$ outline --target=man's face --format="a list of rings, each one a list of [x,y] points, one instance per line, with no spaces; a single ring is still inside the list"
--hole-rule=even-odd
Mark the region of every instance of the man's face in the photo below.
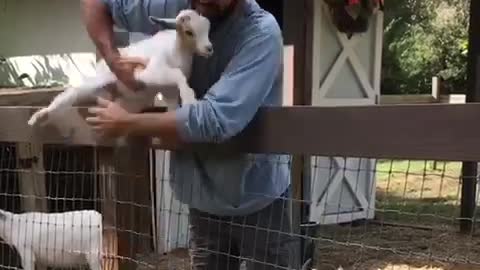
[[[230,12],[233,6],[238,0],[192,0],[192,7],[198,12],[202,15],[212,20],[218,20],[227,16]]]

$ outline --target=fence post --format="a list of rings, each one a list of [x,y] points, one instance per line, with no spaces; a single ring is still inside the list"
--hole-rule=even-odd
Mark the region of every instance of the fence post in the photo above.
[[[115,203],[116,199],[116,182],[113,163],[114,158],[113,149],[107,148],[98,148],[95,155],[96,159],[95,166],[96,164],[96,171],[98,175],[99,184],[101,193],[100,196],[102,204],[101,207],[101,211],[103,218],[103,265],[102,269],[109,270],[119,270],[118,253],[118,236],[116,230],[117,219],[116,216],[116,207]]]
[[[470,0],[470,17],[469,36],[468,59],[467,71],[468,81],[468,87],[466,95],[466,103],[480,101],[480,29],[477,24],[480,19],[480,1],[476,0]],[[473,228],[476,204],[476,193],[477,171],[477,162],[463,162],[462,171],[462,186],[460,231],[463,233],[470,233]]]
[[[148,139],[144,138],[128,138],[128,146],[116,148],[115,170],[118,174],[117,189],[117,197],[118,201],[116,209],[117,217],[117,227],[122,230],[118,233],[121,244],[119,247],[119,256],[130,258],[135,258],[139,254],[149,254],[153,249],[153,245],[151,236],[152,222],[151,216],[152,212],[151,205],[150,191],[149,154],[149,148]],[[125,262],[130,267],[135,268],[135,264],[130,262]]]
[[[439,80],[437,76],[433,76],[432,79],[432,86],[431,93],[435,103],[436,101],[437,103],[441,102],[440,97]],[[433,163],[433,170],[437,170],[437,160],[434,160]]]
[[[45,176],[43,166],[43,145],[35,142],[24,142],[16,144],[16,148],[17,162],[22,170],[19,174],[19,182],[20,192],[22,196],[22,208],[26,211],[33,211],[48,212],[46,196],[46,189]]]
[[[440,102],[440,85],[439,78],[437,76],[433,76],[435,77],[432,77],[432,86],[431,93],[433,98],[435,102]]]
[[[43,161],[43,145],[35,142],[20,142],[22,143],[17,143],[16,148],[17,161],[23,171],[19,171],[19,186],[22,197],[22,209],[28,212],[34,211],[45,212],[43,213],[49,212],[47,201],[46,185]],[[43,266],[37,266],[37,270],[46,270],[47,268]]]

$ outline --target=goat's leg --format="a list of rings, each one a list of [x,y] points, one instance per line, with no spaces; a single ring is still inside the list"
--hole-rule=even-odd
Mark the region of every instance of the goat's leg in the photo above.
[[[183,104],[193,103],[196,99],[194,90],[189,86],[186,78],[182,71],[178,68],[173,68],[165,67],[161,69],[150,68],[151,66],[144,70],[135,74],[136,79],[145,83],[148,87],[159,88],[166,87],[177,86],[179,90],[179,94]]]
[[[87,258],[87,260],[90,270],[101,270],[102,268],[102,259],[100,254],[88,254],[86,258]]]
[[[85,80],[85,82],[80,85],[76,87],[71,87],[65,90],[55,97],[48,107],[41,109],[31,116],[28,122],[28,124],[32,126],[39,122],[45,122],[49,116],[53,114],[60,115],[64,108],[66,109],[82,99],[90,97],[107,85],[116,82],[116,78],[114,74],[109,72],[105,72],[90,79]]]
[[[35,270],[35,258],[32,250],[26,249],[28,250],[18,250],[19,254],[21,258],[22,268],[25,270]]]
[[[172,74],[176,80],[177,86],[179,90],[179,94],[181,99],[182,105],[194,103],[196,100],[195,93],[193,89],[189,86],[187,80],[185,76],[181,71],[180,69],[175,69],[171,71],[175,74]]]

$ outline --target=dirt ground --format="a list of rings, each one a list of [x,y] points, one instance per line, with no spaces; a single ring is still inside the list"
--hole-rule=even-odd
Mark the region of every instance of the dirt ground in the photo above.
[[[190,270],[190,264],[189,257],[187,249],[180,248],[174,250],[167,255],[159,256],[153,253],[145,256],[140,256],[135,259],[139,262],[136,269],[139,270]]]
[[[454,231],[427,230],[393,227],[375,224],[366,224],[355,227],[348,225],[342,226],[322,227],[319,231],[316,244],[314,268],[318,270],[469,270],[480,269],[480,237],[460,235]],[[145,267],[140,267],[136,269],[189,270],[190,266],[187,249],[180,249],[166,256],[157,257],[154,261],[143,258],[139,261],[147,262],[151,265],[158,264],[157,268]]]
[[[460,234],[458,218],[460,211],[459,202],[461,186],[460,175],[461,163],[438,163],[434,170],[432,162],[383,161],[377,167],[376,220],[355,227],[351,225],[321,227],[317,235],[321,240],[316,241],[315,264],[317,270],[408,270],[467,270],[480,269],[480,228],[476,228],[476,233]],[[400,224],[408,226],[398,226]]]
[[[433,231],[368,224],[356,227],[346,226],[342,227],[338,226],[320,229],[318,237],[325,239],[316,241],[315,263],[316,269],[349,270],[357,269],[362,270],[467,270],[480,269],[480,238],[476,236],[462,236],[453,231],[447,231],[433,230]],[[470,261],[473,263],[461,263]]]

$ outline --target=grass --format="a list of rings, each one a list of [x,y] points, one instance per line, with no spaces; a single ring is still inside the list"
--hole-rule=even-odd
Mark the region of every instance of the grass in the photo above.
[[[461,186],[460,176],[462,163],[458,162],[438,162],[435,169],[433,161],[416,161],[400,160],[396,161],[388,160],[380,160],[377,165],[377,207],[378,218],[388,221],[421,223],[425,225],[442,224],[450,224],[454,223],[459,214],[459,210]]]
[[[323,226],[318,232],[318,240],[316,244],[316,259],[317,269],[372,270],[467,270],[479,269],[480,247],[480,238],[474,234],[462,235],[458,233],[458,224],[461,184],[460,178],[462,165],[460,162],[438,162],[435,169],[432,161],[384,160],[378,160],[376,170],[376,218],[380,224],[368,223],[357,226],[353,226],[348,224],[342,225]],[[385,226],[386,222],[391,223],[414,225],[413,227]],[[414,226],[429,227],[433,230],[420,229]]]

